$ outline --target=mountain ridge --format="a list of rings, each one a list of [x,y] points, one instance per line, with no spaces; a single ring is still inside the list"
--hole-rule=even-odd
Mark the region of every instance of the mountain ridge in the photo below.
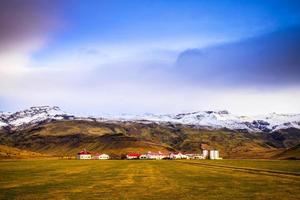
[[[33,107],[27,110],[11,113],[0,113],[1,122],[5,125],[0,128],[0,144],[5,146],[52,156],[71,156],[83,149],[87,149],[97,152],[106,152],[116,158],[120,158],[125,154],[131,152],[137,152],[141,153],[149,151],[174,152],[178,151],[187,152],[200,152],[202,144],[209,148],[220,150],[221,156],[225,158],[276,158],[276,155],[288,149],[300,144],[300,129],[294,127],[292,123],[298,123],[297,119],[298,115],[283,115],[273,114],[265,117],[269,122],[258,119],[255,121],[249,121],[247,116],[241,118],[248,120],[241,124],[234,124],[238,118],[226,111],[204,111],[174,115],[159,115],[149,114],[141,116],[131,116],[127,115],[97,118],[95,117],[80,117],[63,112],[57,107],[42,106],[44,107]],[[268,126],[276,124],[273,130],[269,130]],[[232,122],[236,127],[228,126],[231,128],[222,125],[233,125],[228,122]],[[206,122],[213,122],[214,127]],[[242,130],[241,126],[249,128]],[[298,148],[292,152],[299,152]]]
[[[149,113],[142,115],[131,115],[127,114],[119,115],[104,115],[100,117],[85,117],[73,115],[63,111],[58,106],[38,106],[13,113],[7,112],[0,112],[0,127],[7,127],[11,129],[17,129],[28,125],[37,124],[44,121],[59,120],[80,120],[104,122],[124,122],[155,123],[166,123],[190,125],[205,129],[212,130],[227,128],[233,130],[242,130],[252,132],[272,132],[283,129],[292,128],[300,129],[300,114],[279,114],[273,113],[265,115],[249,116],[244,116],[234,115],[225,110],[213,111],[202,111],[174,114],[153,114]]]

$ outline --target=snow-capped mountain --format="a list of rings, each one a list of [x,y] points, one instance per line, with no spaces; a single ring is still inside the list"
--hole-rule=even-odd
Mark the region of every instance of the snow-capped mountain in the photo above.
[[[80,120],[118,123],[116,122],[128,122],[151,123],[166,123],[192,125],[203,128],[212,129],[228,128],[234,130],[247,130],[251,132],[270,132],[282,129],[291,128],[295,128],[300,129],[300,114],[278,114],[274,113],[266,115],[254,116],[242,116],[234,115],[226,111],[201,111],[189,113],[185,113],[173,115],[169,114],[161,115],[152,114],[136,115],[104,116],[96,118],[94,117],[85,117],[75,116],[62,111],[58,107],[43,106],[39,107],[32,107],[29,109],[13,113],[4,112],[0,112],[0,127],[7,127],[16,128],[52,120]]]
[[[61,120],[66,119],[71,116],[60,110],[59,107],[53,106],[55,107],[45,106],[40,106],[38,107],[32,107],[29,109],[24,110],[13,113],[7,112],[0,112],[0,127],[7,126],[15,127],[22,126],[28,124],[32,124],[54,119],[57,120]]]
[[[291,128],[295,128],[300,129],[300,114],[278,114],[274,113],[266,115],[254,116],[242,116],[234,115],[225,110],[221,111],[201,111],[189,113],[185,113],[174,115],[160,115],[150,114],[134,116],[135,115],[124,115],[117,117],[116,116],[106,117],[107,119],[123,121],[145,121],[161,123],[170,123],[179,124],[194,125],[200,127],[205,127],[211,129],[215,129],[226,128],[234,130],[247,130],[253,132],[257,132],[264,131],[268,132],[282,129]]]

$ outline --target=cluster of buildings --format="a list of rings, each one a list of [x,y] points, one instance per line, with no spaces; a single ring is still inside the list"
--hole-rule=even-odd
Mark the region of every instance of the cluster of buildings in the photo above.
[[[144,154],[134,153],[130,153],[126,155],[126,159],[132,160],[133,159],[146,159],[153,160],[172,159],[214,159],[212,160],[219,159],[223,159],[219,157],[219,151],[217,150],[202,150],[201,154],[190,153],[186,153],[184,154],[180,152],[176,153],[167,153],[169,154],[158,152],[159,153],[154,153],[150,151],[148,153]]]
[[[85,150],[82,150],[84,151],[79,151],[81,152],[77,153],[77,159],[84,160],[94,159],[95,160],[107,160],[111,157],[109,155],[105,154],[101,153],[103,154],[97,153],[92,153]]]
[[[150,151],[144,154],[136,153],[130,153],[126,155],[126,159],[131,160],[135,159],[146,160],[152,160],[173,159],[214,159],[212,160],[219,159],[223,159],[219,157],[219,151],[217,150],[208,150],[204,149],[200,154],[190,153],[188,153],[184,154],[179,152],[177,153],[163,153],[159,151],[159,152],[155,153]],[[77,159],[84,160],[90,159],[101,160],[106,160],[110,158],[110,156],[106,154],[92,153],[85,150],[80,152],[77,155]]]

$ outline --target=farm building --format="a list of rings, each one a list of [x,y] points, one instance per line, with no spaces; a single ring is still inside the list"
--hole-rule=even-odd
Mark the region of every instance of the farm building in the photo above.
[[[105,154],[95,154],[93,157],[93,159],[104,160],[108,160],[110,158],[109,155]]]
[[[150,151],[146,154],[147,158],[147,159],[160,160],[165,158],[169,156],[168,155],[164,154],[159,151],[158,153],[153,153]]]
[[[148,159],[147,155],[145,154],[143,154],[139,156],[139,159],[145,160],[143,159]]]
[[[170,159],[188,159],[188,156],[179,152],[180,153],[171,153],[169,156]]]
[[[82,152],[81,150],[78,154],[77,152],[77,159],[84,160],[91,159],[92,158],[91,153],[85,150],[83,150]]]
[[[210,150],[209,157],[209,158],[214,160],[215,159],[223,159],[219,157],[219,151],[217,150]]]
[[[136,153],[130,153],[126,155],[126,158],[129,159],[139,159],[141,155],[142,154]]]
[[[207,159],[209,156],[209,151],[205,149],[201,151],[203,152],[202,153],[203,159]]]
[[[202,155],[194,155],[192,159],[204,159]]]
[[[189,154],[185,154],[188,158],[189,159],[203,159],[203,156],[199,154],[195,154],[191,153]]]

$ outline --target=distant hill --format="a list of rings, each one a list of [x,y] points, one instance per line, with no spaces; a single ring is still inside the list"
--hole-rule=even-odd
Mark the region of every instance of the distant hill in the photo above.
[[[222,126],[213,128],[205,126],[196,125],[192,123],[177,123],[176,119],[186,122],[197,120],[203,121],[208,119],[212,122],[216,123],[220,121],[224,124],[233,124],[235,121],[228,116],[228,112],[223,111],[218,112],[192,113],[171,116],[175,121],[168,121],[166,116],[160,116],[161,121],[157,121],[157,116],[147,115],[147,121],[145,117],[139,120],[126,117],[117,120],[96,118],[88,117],[89,118],[77,117],[63,113],[56,107],[35,107],[28,110],[22,111],[15,113],[2,113],[1,118],[4,125],[0,130],[0,144],[22,150],[55,156],[73,156],[82,149],[86,149],[93,152],[101,152],[108,153],[113,157],[119,158],[124,154],[131,152],[136,152],[143,153],[149,151],[153,151],[172,152],[176,151],[187,152],[200,152],[201,146],[206,146],[207,148],[220,150],[221,156],[225,158],[275,158],[280,153],[287,149],[291,148],[300,143],[300,129],[293,127],[298,125],[298,121],[294,121],[280,125],[276,125],[270,131],[270,123],[263,121],[256,121],[251,124],[243,123],[250,129],[231,129]],[[287,119],[297,120],[297,115],[278,116],[273,115],[272,122],[273,124],[281,122]]]
[[[206,130],[184,125],[176,125],[170,124],[166,125],[160,124],[144,124],[132,122],[106,123],[102,122],[82,121],[77,120],[73,121],[58,121],[46,122],[35,126],[20,130],[13,131],[5,130],[1,132],[0,143],[10,146],[46,154],[58,156],[68,155],[73,156],[79,151],[85,148],[91,151],[104,152],[109,153],[116,157],[120,157],[123,154],[130,152],[162,151],[165,152],[177,151],[188,152],[199,152],[202,143],[208,147],[214,149],[219,149],[223,158],[269,158],[278,153],[284,148],[288,148],[300,142],[300,133],[298,129],[286,131],[270,133],[259,133],[239,132],[226,129],[220,130]]]
[[[91,121],[115,123],[124,122],[134,122],[146,124],[152,123],[165,124],[171,123],[172,124],[178,124],[194,126],[200,128],[210,130],[228,129],[232,130],[254,132],[272,132],[284,129],[293,128],[300,129],[300,114],[278,114],[274,113],[256,116],[241,116],[232,114],[225,110],[217,111],[201,111],[176,114],[153,114],[131,115],[127,114],[119,115],[107,115],[99,117],[85,117],[77,116],[63,112],[59,107],[41,106],[39,107],[31,107],[31,108],[13,113],[5,112],[0,112],[0,127],[13,130],[25,128],[29,126],[33,126],[42,122],[49,122],[55,120],[76,120]]]
[[[300,142],[299,144],[286,150],[285,150],[282,152],[274,156],[274,158],[281,159],[298,159],[296,160],[300,159]]]
[[[47,155],[39,153],[26,150],[23,150],[16,148],[4,145],[0,145],[0,159],[17,159],[32,158],[43,157],[47,157]]]

